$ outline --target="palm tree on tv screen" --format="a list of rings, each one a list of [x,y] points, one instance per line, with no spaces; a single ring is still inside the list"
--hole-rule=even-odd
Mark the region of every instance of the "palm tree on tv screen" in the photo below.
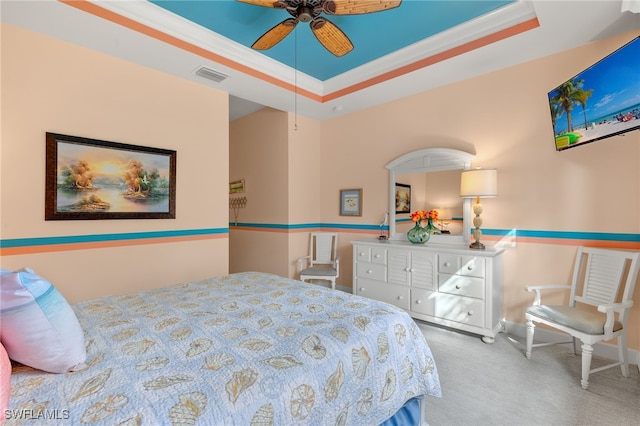
[[[556,121],[561,117],[564,112],[560,104],[555,102],[550,102],[551,115],[553,128],[555,131],[556,127]]]
[[[564,111],[567,115],[567,132],[573,132],[573,126],[571,112],[575,104],[582,105],[585,122],[585,129],[587,128],[586,109],[586,103],[588,99],[592,94],[594,90],[584,90],[582,87],[584,83],[583,79],[578,80],[572,79],[564,83],[555,90],[555,95],[549,100],[553,112],[554,108],[554,104],[560,107],[560,112]]]
[[[593,94],[593,89],[587,90],[580,88],[576,90],[575,96],[577,102],[581,105],[583,113],[584,121],[584,127],[586,131],[588,128],[588,123],[586,113],[586,105],[588,98]]]

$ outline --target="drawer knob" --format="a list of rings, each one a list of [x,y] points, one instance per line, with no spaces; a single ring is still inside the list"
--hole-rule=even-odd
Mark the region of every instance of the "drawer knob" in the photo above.
[[[397,296],[397,300],[402,300],[403,298],[403,296]]]
[[[461,288],[459,284],[458,284],[454,287],[459,290]]]
[[[378,258],[380,258],[380,256],[381,255],[377,254],[373,257]]]
[[[469,310],[467,314],[469,317],[473,315],[473,311],[471,310],[470,311]]]
[[[410,272],[412,270],[408,267],[404,269],[406,272]]]
[[[422,302],[419,298],[417,301],[416,299],[416,304],[421,304]]]
[[[449,267],[450,266],[450,262],[445,262],[444,265],[445,267]]]
[[[365,253],[364,252],[360,252],[359,255],[361,256],[365,256]]]
[[[470,271],[471,271],[475,268],[471,265],[470,265],[466,268]]]
[[[373,271],[369,269],[369,271],[368,269],[366,273],[368,274],[372,274],[373,272]]]
[[[362,292],[366,289],[363,287],[362,287],[358,289],[360,290],[358,291]]]

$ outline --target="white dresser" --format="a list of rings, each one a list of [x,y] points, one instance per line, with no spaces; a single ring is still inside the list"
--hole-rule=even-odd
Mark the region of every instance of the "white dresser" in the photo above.
[[[373,239],[353,241],[353,293],[392,304],[406,310],[414,318],[481,335],[484,342],[492,343],[496,334],[503,328],[502,304],[502,250],[490,248],[483,250],[470,250],[467,246],[429,243],[422,245],[416,245],[403,241],[380,241]]]

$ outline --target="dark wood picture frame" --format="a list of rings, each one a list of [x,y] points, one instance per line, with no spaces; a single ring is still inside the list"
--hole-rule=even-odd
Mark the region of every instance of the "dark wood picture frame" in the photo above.
[[[396,214],[409,213],[411,212],[411,186],[406,184],[396,183],[395,186],[395,204],[396,208],[395,212]]]
[[[45,220],[148,219],[175,219],[176,201],[176,151],[79,137],[47,132],[46,137],[45,208]]]

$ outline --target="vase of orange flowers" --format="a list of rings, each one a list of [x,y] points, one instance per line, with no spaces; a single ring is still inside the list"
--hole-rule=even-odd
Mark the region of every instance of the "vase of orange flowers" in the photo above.
[[[434,225],[433,221],[438,219],[438,214],[436,210],[425,211],[423,210],[419,210],[410,214],[410,217],[415,225],[407,233],[407,238],[411,243],[418,244],[423,244],[429,241],[431,235],[440,233],[440,230]]]

